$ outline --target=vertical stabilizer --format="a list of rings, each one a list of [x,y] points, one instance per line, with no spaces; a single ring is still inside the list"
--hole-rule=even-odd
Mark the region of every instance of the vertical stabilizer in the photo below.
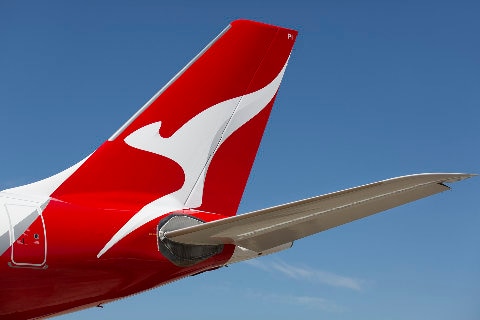
[[[45,180],[15,190],[83,205],[115,209],[127,209],[137,213],[116,233],[99,254],[100,255],[121,239],[142,225],[169,212],[185,208],[193,208],[229,216],[235,215],[240,201],[295,40],[297,31],[246,20],[238,20],[233,22],[153,97],[107,141],[85,160],[60,174]]]
[[[232,215],[236,212],[281,80],[297,33],[291,30],[252,21],[239,20],[233,22],[105,143],[97,150],[64,182],[53,193],[54,197],[68,201],[71,197],[78,198],[78,194],[91,195],[85,201],[131,202],[133,206],[141,207],[170,193],[186,207]]]

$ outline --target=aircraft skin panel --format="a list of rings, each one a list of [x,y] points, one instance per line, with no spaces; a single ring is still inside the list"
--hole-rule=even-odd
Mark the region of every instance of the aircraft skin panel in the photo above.
[[[450,189],[442,183],[468,178],[471,175],[461,174],[420,174],[386,180],[317,197],[233,217],[201,225],[172,231],[165,235],[170,239],[181,243],[202,244],[231,243],[258,252],[314,234],[385,210]]]
[[[417,200],[449,189],[441,184],[435,184],[403,192],[396,197],[382,197],[372,201],[350,206],[340,209],[333,209],[322,214],[317,215],[313,214],[308,217],[298,219],[295,224],[292,223],[285,227],[277,229],[275,228],[271,231],[263,230],[254,236],[237,241],[239,245],[254,251],[262,251],[286,242],[297,240],[310,235],[320,232],[375,214],[403,204]]]

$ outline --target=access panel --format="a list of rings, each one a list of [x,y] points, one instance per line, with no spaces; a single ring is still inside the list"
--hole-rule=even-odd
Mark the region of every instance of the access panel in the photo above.
[[[11,258],[13,266],[22,266],[41,267],[45,266],[46,258],[46,233],[43,218],[38,207],[26,205],[12,204],[7,204],[6,208],[10,219],[13,243],[12,248]]]

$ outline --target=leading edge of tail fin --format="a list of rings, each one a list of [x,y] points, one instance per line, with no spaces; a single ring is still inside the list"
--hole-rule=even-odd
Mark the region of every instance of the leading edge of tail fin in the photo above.
[[[249,174],[297,33],[296,31],[252,21],[238,20],[232,23],[107,141],[81,165],[53,192],[52,197],[68,201],[85,201],[117,203],[139,209],[167,195],[186,208],[191,208],[228,215],[235,215]]]

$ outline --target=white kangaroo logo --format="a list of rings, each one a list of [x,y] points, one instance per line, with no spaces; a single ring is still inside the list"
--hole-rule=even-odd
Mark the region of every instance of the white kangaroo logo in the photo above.
[[[205,110],[187,122],[170,137],[166,138],[161,137],[159,133],[161,121],[147,125],[133,132],[124,139],[125,143],[134,148],[166,157],[178,163],[184,171],[185,180],[181,188],[146,205],[137,213],[115,234],[98,254],[97,258],[101,256],[116,243],[130,233],[146,223],[167,213],[186,208],[198,208],[202,203],[205,177],[214,154],[224,141],[233,133],[263,110],[276,94],[287,65],[288,61],[273,81],[263,88],[252,93],[221,102]]]

